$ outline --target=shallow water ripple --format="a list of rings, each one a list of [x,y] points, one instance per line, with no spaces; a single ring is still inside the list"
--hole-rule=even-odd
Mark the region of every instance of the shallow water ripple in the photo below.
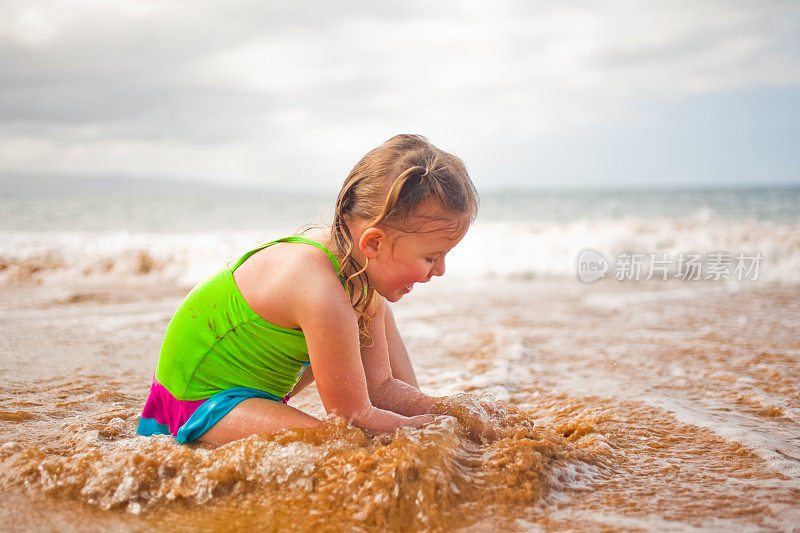
[[[66,425],[63,436],[46,445],[6,445],[0,450],[1,484],[110,510],[122,510],[135,514],[152,511],[169,515],[176,502],[196,507],[214,501],[216,519],[229,524],[228,508],[248,507],[251,511],[234,523],[246,529],[257,515],[279,528],[298,526],[291,518],[299,513],[312,517],[301,528],[315,524],[352,523],[359,529],[409,529],[438,530],[471,523],[488,514],[497,518],[515,516],[517,507],[554,502],[567,486],[587,485],[610,459],[609,449],[595,429],[587,431],[587,423],[567,420],[556,426],[540,427],[525,413],[511,407],[493,418],[498,434],[490,439],[476,435],[473,428],[487,420],[478,403],[465,399],[452,407],[457,417],[443,416],[422,429],[398,429],[394,434],[370,437],[339,419],[330,420],[318,429],[287,432],[277,436],[256,436],[217,448],[178,445],[169,437],[134,437],[135,410],[114,410],[78,417]]]

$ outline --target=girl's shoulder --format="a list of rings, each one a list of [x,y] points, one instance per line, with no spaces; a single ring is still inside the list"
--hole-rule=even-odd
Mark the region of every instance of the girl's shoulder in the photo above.
[[[270,274],[270,277],[280,277],[282,273],[302,272],[311,273],[305,267],[312,271],[318,271],[322,274],[330,273],[337,274],[332,261],[325,251],[330,251],[329,236],[324,230],[315,228],[298,236],[309,241],[313,241],[322,246],[324,250],[308,242],[276,242],[260,250],[247,259],[239,268],[248,267],[252,270],[263,271]]]
[[[274,244],[255,253],[234,271],[234,279],[245,300],[254,311],[267,321],[283,327],[298,328],[296,317],[298,306],[318,302],[340,301],[347,306],[349,301],[332,261],[324,251],[310,244],[294,242],[283,242]],[[302,236],[325,245],[325,232],[309,231]]]

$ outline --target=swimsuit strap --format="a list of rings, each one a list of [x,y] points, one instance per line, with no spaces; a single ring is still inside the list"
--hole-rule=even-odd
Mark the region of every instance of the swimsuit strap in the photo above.
[[[235,270],[251,256],[261,250],[274,244],[283,242],[308,244],[316,247],[325,253],[329,257],[340,280],[343,285],[346,288],[344,279],[340,276],[340,263],[334,254],[326,247],[322,244],[314,240],[299,236],[289,236],[272,241],[262,245],[250,251],[240,258],[231,269],[231,272]]]

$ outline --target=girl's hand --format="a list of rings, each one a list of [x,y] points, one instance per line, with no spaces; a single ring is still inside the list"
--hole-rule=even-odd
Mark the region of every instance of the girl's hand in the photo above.
[[[471,394],[462,393],[453,396],[440,398],[432,407],[432,413],[447,415],[456,418],[465,429],[469,435],[476,438],[494,440],[498,438],[502,438],[505,432],[493,419],[497,419],[504,415],[507,411],[504,404],[489,394],[478,396]]]
[[[407,417],[408,424],[403,424],[404,426],[411,427],[415,428],[425,424],[433,422],[435,418],[435,415],[429,414],[424,414],[422,415],[418,415]]]

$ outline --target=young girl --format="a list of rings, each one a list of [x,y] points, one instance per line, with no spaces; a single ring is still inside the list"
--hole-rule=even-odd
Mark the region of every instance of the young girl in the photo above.
[[[430,421],[434,413],[443,412],[442,400],[422,393],[387,302],[395,302],[413,290],[413,286],[445,273],[445,256],[463,237],[477,214],[477,193],[461,160],[416,135],[397,135],[366,154],[351,171],[339,193],[332,226],[300,236],[287,237],[260,246],[193,289],[176,312],[168,325],[150,392],[136,431],[141,435],[172,434],[180,443],[198,440],[219,445],[257,433],[274,433],[283,429],[316,426],[320,420],[288,405],[287,400],[315,379],[325,409],[372,433],[390,432],[399,426],[415,427]]]

